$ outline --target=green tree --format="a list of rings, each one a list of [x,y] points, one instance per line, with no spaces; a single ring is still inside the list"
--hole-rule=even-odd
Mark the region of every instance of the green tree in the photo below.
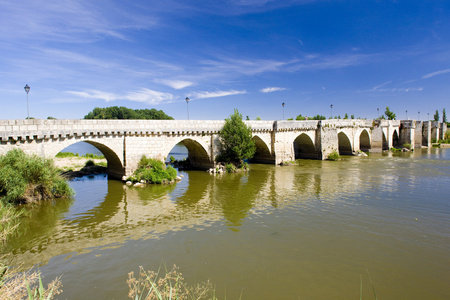
[[[345,112],[344,119],[348,119],[348,114],[346,113]]]
[[[443,121],[441,122],[446,123],[447,121],[447,120],[445,108],[444,108],[442,112],[442,119]]]
[[[254,156],[256,149],[255,143],[252,139],[252,135],[251,128],[244,123],[242,119],[242,116],[236,108],[234,114],[230,115],[230,118],[225,119],[225,123],[219,134],[220,145],[219,143],[220,153],[218,160],[234,164],[240,166],[243,160],[251,158]]]
[[[96,107],[83,118],[86,119],[147,119],[168,120],[172,120],[173,118],[164,113],[162,110],[150,109],[136,109],[134,110],[129,108],[113,106],[114,107],[100,108]]]
[[[350,118],[353,119],[355,119],[354,115],[352,114]]]
[[[387,119],[390,120],[395,120],[396,118],[396,116],[394,112],[390,111],[389,107],[386,107],[385,114]]]
[[[439,113],[437,109],[436,112],[434,115],[434,121],[439,121]]]

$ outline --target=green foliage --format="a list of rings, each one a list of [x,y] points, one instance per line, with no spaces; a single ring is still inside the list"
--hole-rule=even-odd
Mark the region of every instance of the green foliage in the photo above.
[[[176,161],[175,157],[174,156],[170,156],[170,162],[173,163]]]
[[[442,112],[443,116],[442,117],[442,122],[445,123],[447,122],[447,120],[445,108],[444,108]]]
[[[261,120],[261,117],[259,116],[257,116],[255,120]]]
[[[231,163],[228,163],[225,165],[227,173],[232,173],[236,172],[236,167],[235,165]]]
[[[144,119],[167,120],[174,120],[171,116],[166,115],[162,110],[150,109],[136,109],[134,110],[129,108],[113,106],[113,107],[102,108],[96,107],[83,118],[86,119]]]
[[[220,145],[219,145],[221,154],[218,158],[218,160],[230,163],[241,164],[242,160],[248,159],[254,156],[256,149],[255,143],[252,139],[252,135],[251,128],[244,123],[242,119],[242,116],[236,108],[234,114],[230,115],[230,118],[226,119],[223,127],[219,134]]]
[[[56,120],[56,118],[49,116],[46,118],[49,120]]]
[[[0,199],[5,203],[20,203],[26,200],[26,192],[29,197],[46,199],[54,197],[67,197],[73,194],[72,190],[59,174],[57,168],[53,165],[53,161],[36,156],[32,156],[26,155],[22,150],[14,149],[0,157]]]
[[[335,161],[341,159],[341,157],[337,151],[333,151],[333,152],[329,154],[327,159],[333,161]]]
[[[61,158],[78,157],[80,157],[78,153],[64,152],[60,152],[54,157]],[[89,153],[84,154],[86,155],[81,156],[81,157],[93,159],[104,159],[106,158],[102,155],[100,155]]]
[[[345,112],[344,119],[348,119],[348,114],[346,113]]]
[[[149,183],[153,183],[160,184],[166,181],[170,182],[176,179],[177,172],[172,166],[166,167],[163,161],[154,159],[148,158],[144,155],[138,164],[138,169],[134,172],[134,176],[133,176],[128,179],[134,182],[139,182],[143,180]]]
[[[301,114],[296,117],[296,120],[326,120],[326,117],[322,115],[320,115],[318,114],[312,117],[302,116]]]
[[[90,167],[95,166],[95,162],[94,161],[90,159],[91,160],[89,160],[85,163],[85,167]]]
[[[394,114],[392,111],[390,111],[389,107],[386,107],[385,114],[387,119],[390,120],[395,120],[396,118],[395,112]]]
[[[403,148],[410,149],[411,149],[412,145],[409,143],[405,143],[404,145],[403,143]]]
[[[0,200],[0,245],[7,240],[9,236],[12,236],[15,232],[19,224],[19,219],[22,214],[22,211],[10,205],[5,205]],[[0,269],[0,274],[2,273]],[[1,274],[0,277],[1,280]]]
[[[355,119],[354,115],[352,114],[350,118],[353,119]]]
[[[436,112],[434,115],[434,121],[439,121],[439,112],[437,109]]]

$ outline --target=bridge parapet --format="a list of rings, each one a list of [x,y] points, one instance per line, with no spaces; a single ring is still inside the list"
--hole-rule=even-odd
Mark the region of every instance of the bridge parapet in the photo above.
[[[313,130],[317,129],[319,122],[320,121],[314,120],[310,120],[298,121],[291,120],[287,121],[277,121],[273,122],[273,130],[278,131],[285,131],[304,130]]]

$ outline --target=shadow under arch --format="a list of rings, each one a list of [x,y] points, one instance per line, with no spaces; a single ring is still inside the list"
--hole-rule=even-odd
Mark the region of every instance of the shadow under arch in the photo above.
[[[352,155],[353,153],[351,144],[350,140],[347,135],[343,132],[339,132],[338,135],[338,144],[339,154],[342,155]]]
[[[400,141],[399,135],[397,129],[395,129],[393,135],[392,139],[392,143],[395,148],[397,148],[401,146]]]
[[[361,133],[359,138],[360,142],[360,150],[366,152],[368,152],[371,147],[371,144],[370,137],[367,130],[365,128]]]
[[[122,163],[120,159],[116,153],[112,149],[105,145],[101,143],[93,141],[79,141],[71,145],[73,145],[84,142],[93,146],[99,150],[104,156],[107,161],[107,171],[109,179],[116,179],[121,180],[124,175],[125,175],[125,171]],[[65,148],[58,152],[58,153],[64,150]]]
[[[389,147],[388,142],[386,138],[386,136],[384,132],[382,132],[382,150],[389,150]]]
[[[295,159],[309,158],[310,159],[318,159],[319,157],[315,147],[314,143],[310,137],[306,134],[302,132],[294,141],[294,147]]]
[[[177,143],[177,144],[181,144],[185,146],[187,148],[188,152],[188,158],[190,163],[193,168],[202,169],[207,169],[211,167],[212,167],[211,159],[210,158],[208,153],[200,143],[192,139],[188,138],[186,138]]]
[[[255,155],[253,157],[250,161],[252,163],[256,163],[273,164],[275,161],[275,157],[270,152],[270,150],[267,145],[260,137],[256,135],[252,137],[252,139],[255,143],[256,149]]]

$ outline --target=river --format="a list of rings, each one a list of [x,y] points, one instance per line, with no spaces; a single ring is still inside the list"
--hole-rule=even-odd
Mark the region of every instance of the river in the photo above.
[[[57,200],[30,207],[28,216],[23,219],[19,237],[15,238],[4,249],[13,265],[26,269],[35,265],[42,271],[46,283],[60,274],[64,292],[58,299],[127,299],[127,275],[141,266],[148,270],[157,270],[161,264],[177,265],[188,283],[195,283],[209,279],[214,283],[218,299],[341,299],[359,299],[362,287],[362,299],[379,299],[450,299],[450,149],[424,149],[413,153],[387,154],[372,154],[368,157],[346,157],[341,161],[300,160],[298,166],[281,167],[255,164],[248,173],[214,176],[201,171],[178,172],[185,177],[177,185],[164,186],[130,187],[102,176],[83,177],[69,182],[77,195],[71,200]]]

